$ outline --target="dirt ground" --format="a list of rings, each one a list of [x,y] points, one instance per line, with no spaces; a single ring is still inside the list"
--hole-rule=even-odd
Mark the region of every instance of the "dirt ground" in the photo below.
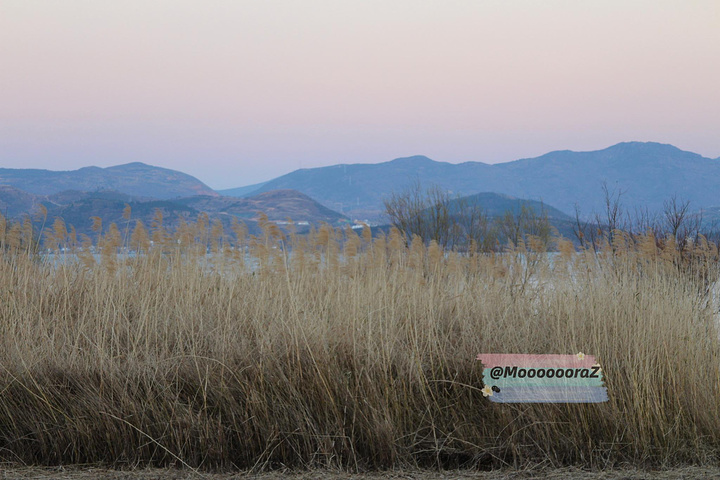
[[[278,472],[259,474],[251,474],[242,472],[218,474],[199,473],[189,470],[140,469],[136,470],[112,470],[90,467],[63,467],[47,468],[25,467],[0,467],[0,479],[84,480],[95,479],[130,480],[184,480],[189,479],[226,480],[237,479],[260,480],[273,480],[287,478],[294,480],[328,480],[332,479],[351,480],[386,480],[390,479],[403,480],[440,480],[463,479],[495,480],[506,479],[541,479],[548,480],[571,479],[587,480],[632,479],[686,479],[691,480],[720,478],[720,467],[687,467],[663,470],[640,470],[632,467],[593,472],[570,468],[559,469],[543,468],[520,470],[501,470],[489,472],[468,471],[468,470],[438,472],[430,471],[394,471],[360,474],[352,474],[330,471],[290,472]]]

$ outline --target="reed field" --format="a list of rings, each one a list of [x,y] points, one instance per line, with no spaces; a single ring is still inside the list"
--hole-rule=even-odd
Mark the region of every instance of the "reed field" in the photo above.
[[[670,238],[614,232],[612,241],[581,251],[566,239],[554,238],[551,245],[532,236],[500,253],[443,251],[436,243],[406,242],[398,230],[382,235],[323,227],[301,237],[261,218],[262,235],[251,236],[237,223],[230,232],[204,218],[171,231],[163,229],[161,216],[153,225],[97,226],[95,238],[79,238],[60,221],[34,232],[32,222],[0,224],[0,461],[23,465],[99,464],[112,467],[172,465],[203,470],[302,468],[331,468],[357,472],[390,468],[520,468],[532,464],[605,468],[628,463],[639,466],[710,465],[720,461],[720,350],[717,295],[718,247],[701,237],[681,247]],[[476,358],[479,353],[580,353],[595,355],[603,369],[609,402],[598,404],[494,404],[482,395],[482,368]]]

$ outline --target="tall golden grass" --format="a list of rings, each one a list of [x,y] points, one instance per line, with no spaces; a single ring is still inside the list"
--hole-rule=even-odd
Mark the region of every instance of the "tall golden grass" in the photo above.
[[[647,465],[716,462],[720,451],[720,359],[716,301],[710,287],[717,278],[718,247],[701,239],[680,251],[670,241],[618,234],[600,253],[577,251],[569,241],[557,238],[557,255],[545,255],[546,244],[532,239],[501,254],[457,254],[416,239],[408,246],[398,232],[377,236],[324,226],[308,235],[283,232],[263,216],[263,235],[249,236],[240,224],[230,232],[204,218],[169,232],[159,215],[149,228],[129,223],[127,227],[104,229],[97,218],[97,239],[79,238],[59,220],[44,235],[43,247],[57,251],[51,259],[39,258],[31,224],[0,224],[0,460],[30,464],[183,465],[202,469],[302,467],[328,467],[358,470],[404,466],[485,468],[536,463],[601,467],[623,462]],[[602,364],[610,401],[602,404],[492,404],[484,397],[479,353],[578,353],[594,354]],[[119,254],[123,245],[138,251],[136,256]]]

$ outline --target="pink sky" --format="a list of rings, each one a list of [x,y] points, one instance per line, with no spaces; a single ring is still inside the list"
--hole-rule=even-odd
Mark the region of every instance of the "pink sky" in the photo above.
[[[720,2],[713,0],[564,0],[361,0],[225,0],[203,1],[175,0],[0,0],[0,167],[66,169],[141,161],[191,173],[215,188],[229,188],[267,180],[298,168],[345,163],[374,163],[419,153],[447,162],[478,161],[492,163],[539,155],[557,149],[592,150],[631,140],[667,142],[712,158],[720,156]]]

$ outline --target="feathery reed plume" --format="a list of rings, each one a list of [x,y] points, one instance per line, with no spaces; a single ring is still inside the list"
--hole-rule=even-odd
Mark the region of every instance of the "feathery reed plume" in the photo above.
[[[34,231],[31,218],[27,214],[23,218],[22,226],[21,230],[22,234],[22,243],[24,247],[28,253],[34,253],[33,250],[37,250],[38,243],[34,241]]]
[[[1,214],[0,215],[0,250],[4,250],[7,232],[7,221],[6,217]]]
[[[100,244],[102,260],[103,263],[109,272],[115,272],[118,264],[117,260],[118,250],[122,243],[121,234],[116,224],[112,222],[109,227]]]
[[[52,229],[45,232],[45,247],[53,251],[57,251],[67,246],[68,232],[64,221],[59,217],[54,220]]]
[[[150,239],[149,234],[142,221],[136,220],[134,229],[131,235],[130,245],[131,249],[139,253],[143,252],[146,253],[149,251],[150,245]]]
[[[415,269],[422,271],[424,266],[425,247],[422,238],[418,235],[413,235],[410,248],[409,254],[408,267]]]
[[[211,252],[218,253],[222,249],[225,243],[224,234],[224,229],[222,223],[219,219],[214,219],[212,225],[210,234],[211,242]]]
[[[366,245],[369,245],[372,241],[372,231],[370,227],[366,224],[364,224],[362,230],[362,238]]]
[[[374,239],[370,245],[370,255],[373,269],[379,269],[384,270],[387,266],[387,248],[385,235],[379,233]]]
[[[13,222],[6,237],[6,241],[11,251],[15,253],[21,248],[22,234],[21,226],[19,222]]]
[[[93,242],[91,238],[87,235],[81,232],[80,237],[80,248],[84,250],[88,250],[93,246]]]
[[[36,248],[39,247],[39,243],[43,235],[44,229],[46,223],[48,212],[46,207],[42,204],[38,205],[38,210],[35,216],[38,219],[42,221],[39,231],[38,238],[38,245],[36,245]]]
[[[125,206],[123,210],[122,217],[125,222],[125,227],[123,231],[123,237],[122,244],[127,247],[130,239],[129,234],[130,236],[130,222],[131,218],[132,210],[131,206],[125,202]]]
[[[195,231],[196,229],[196,244],[200,247],[199,251],[203,254],[206,252],[209,244],[210,236],[210,222],[208,214],[205,212],[201,212],[198,216],[196,222]]]
[[[390,230],[388,240],[388,245],[390,253],[390,260],[392,266],[402,267],[402,262],[405,256],[405,241],[404,237],[398,229],[393,226]]]
[[[257,215],[256,219],[258,226],[261,230],[264,230],[269,224],[269,219],[267,215],[263,212],[258,212]]]
[[[90,217],[90,218],[92,222],[91,230],[97,233],[101,233],[102,231],[102,220],[99,216],[94,216]]]
[[[338,232],[332,227],[328,226],[329,238],[327,246],[326,256],[326,260],[330,269],[334,272],[337,270],[340,264],[340,246],[338,240]]]
[[[349,225],[345,227],[345,231],[344,256],[348,259],[352,259],[358,254],[358,250],[361,241],[359,237]]]
[[[247,233],[247,227],[244,222],[239,221],[236,216],[232,218],[231,228],[235,236],[236,246],[240,247],[244,246]]]
[[[542,238],[538,236],[534,235],[527,235],[527,243],[529,250],[535,253],[543,253],[547,252],[547,246]]]
[[[45,222],[47,218],[48,212],[47,208],[42,204],[40,204],[37,211],[36,216],[37,219],[42,221]]]
[[[576,251],[573,242],[563,237],[557,240],[557,248],[563,261],[566,263],[570,262],[572,258]]]
[[[316,239],[317,245],[322,251],[327,251],[330,242],[331,234],[330,236],[331,228],[328,224],[323,223],[319,229],[317,233]]]
[[[169,243],[170,237],[164,227],[164,215],[161,208],[156,208],[152,219],[151,226],[152,233],[151,234],[152,244],[161,250],[165,250]]]
[[[191,251],[194,243],[194,234],[193,227],[187,223],[184,219],[180,218],[179,222],[174,235],[173,240],[179,247],[181,252],[186,253]]]
[[[438,244],[435,240],[431,240],[427,252],[427,256],[431,269],[435,271],[439,268],[443,255],[442,250]]]
[[[69,248],[74,252],[78,249],[79,245],[78,235],[76,229],[74,225],[71,225],[70,228],[68,235],[69,244]]]
[[[645,234],[638,236],[638,245],[641,256],[651,260],[655,260],[657,256],[658,252],[657,245],[657,240],[653,232],[648,229]]]

